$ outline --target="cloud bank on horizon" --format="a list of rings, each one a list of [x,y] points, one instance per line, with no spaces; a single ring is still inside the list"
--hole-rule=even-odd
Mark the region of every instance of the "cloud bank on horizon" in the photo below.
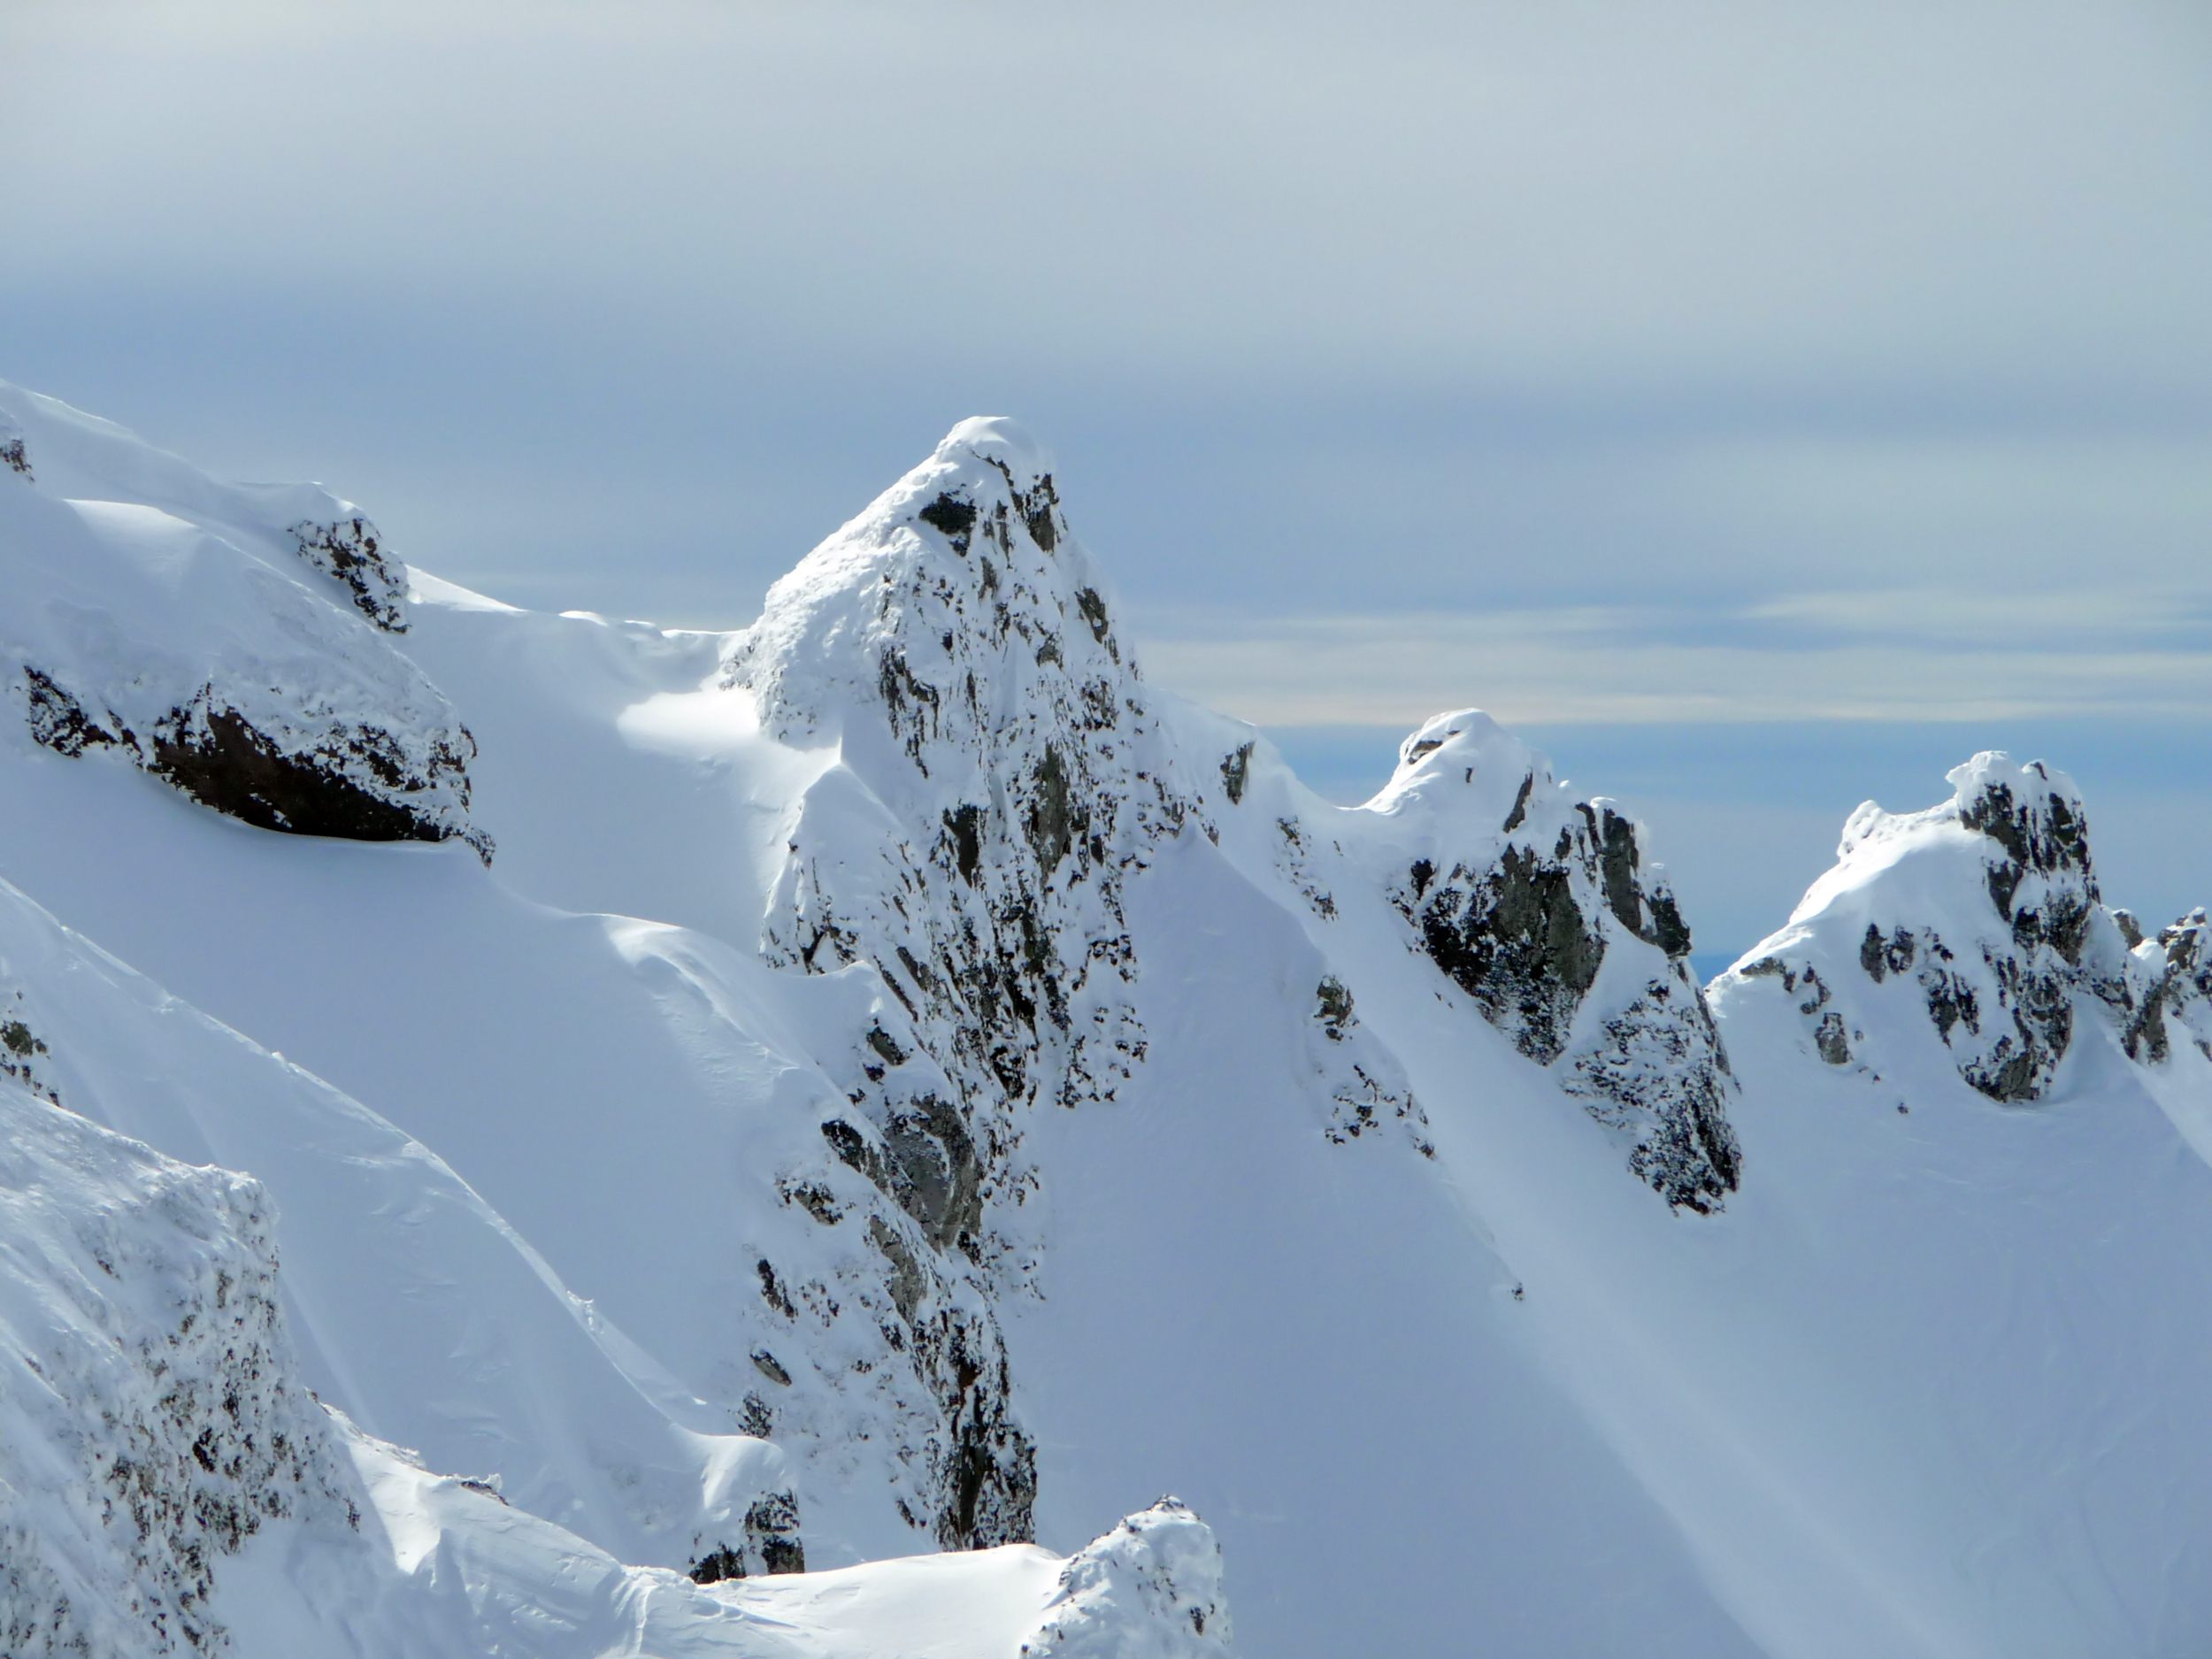
[[[1520,720],[1657,721],[2212,712],[2212,322],[2200,299],[2212,250],[2212,28],[2183,5],[1705,5],[1653,14],[1600,6],[1121,6],[1110,15],[1001,5],[289,6],[13,6],[0,19],[0,143],[14,159],[0,231],[4,371],[245,476],[318,476],[364,503],[418,562],[522,603],[728,625],[915,447],[964,413],[1015,410],[1056,441],[1073,509],[1116,573],[1157,680],[1256,720],[1398,722],[1476,701]]]

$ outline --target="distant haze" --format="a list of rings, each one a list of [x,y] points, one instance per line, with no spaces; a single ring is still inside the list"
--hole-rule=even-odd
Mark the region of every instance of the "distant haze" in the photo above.
[[[719,626],[749,622],[768,582],[972,412],[1018,413],[1054,442],[1072,518],[1110,571],[1153,680],[1271,727],[1389,729],[1463,703],[1557,734],[1650,726],[1647,750],[1683,756],[1662,796],[1685,812],[1798,812],[1792,789],[1732,776],[1732,731],[1770,721],[1855,736],[1797,741],[1823,803],[1873,792],[1846,770],[1942,740],[1952,762],[2015,731],[2082,734],[2081,779],[2124,756],[2169,825],[2139,883],[2212,900],[2212,785],[2156,757],[2212,719],[2212,23],[2192,4],[1513,5],[111,5],[19,0],[0,11],[0,374],[96,411],[234,477],[318,479],[367,506],[408,559],[517,603]],[[1801,848],[1712,872],[1708,910],[1810,880]]]

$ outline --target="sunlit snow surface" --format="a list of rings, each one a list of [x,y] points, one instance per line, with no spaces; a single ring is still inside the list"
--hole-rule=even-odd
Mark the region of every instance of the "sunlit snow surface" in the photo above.
[[[514,610],[413,572],[405,634],[370,639],[472,732],[470,816],[499,850],[281,837],[219,817],[129,767],[35,746],[12,703],[0,726],[0,1010],[42,1044],[1,1087],[19,1113],[67,1108],[175,1158],[251,1172],[270,1202],[290,1363],[328,1405],[329,1479],[357,1509],[278,1516],[215,1563],[213,1609],[240,1653],[1168,1654],[1217,1652],[1233,1605],[1236,1647],[1260,1655],[2034,1655],[2189,1654],[2212,1643],[2212,1446],[2196,1410],[2212,1354],[2211,1067],[2177,1018],[2166,1059],[2130,1060],[2111,1011],[2085,994],[2045,1096],[2003,1105],[1970,1087],[1917,995],[1859,965],[1866,921],[2003,945],[1978,846],[1940,811],[1840,862],[1763,954],[1815,962],[1848,1020],[1849,1063],[1832,1064],[1792,976],[1731,974],[1714,989],[1743,1178],[1715,1215],[1671,1209],[1628,1167],[1622,1143],[1437,970],[1390,899],[1417,857],[1494,846],[1533,757],[1463,717],[1467,758],[1418,756],[1363,810],[1307,792],[1251,728],[1143,689],[1102,626],[991,650],[1006,710],[1046,720],[1066,676],[1104,676],[1137,704],[1098,776],[1155,783],[1181,818],[1132,835],[1117,872],[1143,1055],[1110,1099],[1018,1108],[1023,1193],[988,1212],[1024,1260],[947,1269],[1001,1329],[1016,1415],[1035,1448],[1038,1543],[945,1556],[896,1509],[925,1489],[901,1448],[927,1425],[852,1303],[866,1184],[825,1157],[821,1124],[859,1088],[858,1034],[910,1031],[903,991],[867,964],[772,968],[762,952],[802,843],[828,887],[875,893],[877,849],[931,837],[962,798],[945,772],[908,773],[833,582],[814,594],[816,730],[771,729],[730,669],[746,641]],[[968,572],[904,525],[938,489],[1050,465],[1002,426],[951,449],[843,531],[812,571]],[[159,457],[68,488],[127,503],[69,518],[120,548],[148,503],[223,536],[222,488]],[[681,1570],[787,1490],[810,1572],[700,1586]],[[1036,562],[1039,614],[1110,589],[1064,539]],[[1624,944],[1576,1018],[1606,1019],[1633,993]],[[1197,1523],[1145,1505],[1174,1492],[1222,1540],[1225,1592]],[[10,1524],[39,1524],[40,1487],[7,1472]],[[825,1183],[827,1225],[789,1198],[803,1171]],[[772,1258],[794,1310],[771,1305],[756,1263]],[[5,1303],[16,1348],[39,1335],[21,1297]]]

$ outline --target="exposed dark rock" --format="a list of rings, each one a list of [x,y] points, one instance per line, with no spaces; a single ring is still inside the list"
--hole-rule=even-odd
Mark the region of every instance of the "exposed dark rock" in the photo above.
[[[986,817],[985,808],[964,803],[943,815],[944,828],[953,841],[953,864],[964,880],[972,887],[980,875],[982,864],[981,841]]]
[[[750,1505],[743,1520],[749,1549],[758,1554],[764,1572],[769,1575],[804,1572],[806,1564],[799,1532],[799,1512],[795,1497],[788,1492],[762,1495]]]
[[[1842,1016],[1834,1010],[1829,1010],[1821,1016],[1815,1037],[1816,1048],[1823,1061],[1832,1065],[1845,1065],[1850,1063],[1852,1057]]]
[[[78,699],[41,670],[27,665],[25,671],[27,726],[35,741],[53,751],[75,759],[94,747],[111,747],[122,742],[136,743],[131,734],[117,722],[120,736],[91,717]]]
[[[789,1293],[778,1276],[770,1262],[762,1257],[756,1265],[764,1301],[787,1319],[795,1317],[796,1310]]]
[[[1332,1041],[1341,1042],[1354,1021],[1352,995],[1342,981],[1333,975],[1321,979],[1317,988],[1316,1017],[1322,1025],[1325,1033]]]
[[[1532,771],[1525,773],[1514,804],[1502,827],[1503,833],[1509,834],[1520,828],[1526,819],[1526,813],[1535,780],[1534,774]]]
[[[388,730],[362,723],[334,729],[312,744],[288,748],[258,728],[208,685],[156,722],[146,742],[111,714],[95,717],[81,700],[41,669],[24,669],[27,726],[35,741],[74,759],[97,749],[113,749],[200,803],[265,830],[372,841],[464,840],[489,864],[494,851],[490,836],[466,826],[467,770],[475,745],[464,727],[449,740],[434,737],[419,760]]]
[[[687,1573],[693,1581],[703,1585],[745,1579],[749,1577],[804,1572],[804,1552],[800,1535],[798,1505],[795,1495],[787,1492],[765,1494],[754,1501],[742,1519],[742,1544],[734,1548],[724,1542],[691,1563]]]
[[[153,731],[151,772],[202,803],[263,829],[364,841],[442,841],[450,832],[397,802],[372,794],[342,772],[313,757],[286,753],[232,710],[219,706],[210,688],[188,706],[175,710]],[[373,728],[358,728],[346,755],[397,787],[404,788],[403,764],[388,736]],[[451,761],[457,770],[465,764],[457,755]]]
[[[1701,1213],[1713,1213],[1740,1183],[1741,1153],[1724,1106],[1736,1084],[1711,1012],[1685,970],[1677,964],[1668,977],[1656,979],[1622,1014],[1606,1022],[1596,1041],[1577,1052],[1566,1086],[1598,1120],[1634,1136],[1630,1167],[1671,1205]]]
[[[1104,600],[1096,590],[1087,587],[1079,589],[1075,595],[1078,607],[1089,626],[1095,641],[1106,649],[1116,661],[1120,660],[1118,644],[1111,634],[1109,618]]]
[[[1886,941],[1877,925],[1870,924],[1861,946],[1860,959],[1863,967],[1875,983],[1880,984],[1887,973],[1901,973],[1909,971],[1915,960],[1917,946],[1914,935],[1903,927],[1898,927]]]
[[[1465,787],[1497,812],[1507,779],[1517,786],[1497,833],[1473,832],[1485,851],[1442,867],[1437,857],[1415,857],[1392,900],[1415,928],[1418,947],[1532,1062],[1557,1068],[1563,1087],[1592,1115],[1629,1141],[1631,1167],[1674,1206],[1710,1211],[1737,1186],[1740,1160],[1724,1102],[1737,1087],[1705,999],[1684,963],[1692,935],[1656,869],[1647,872],[1637,826],[1601,801],[1574,802],[1536,758],[1477,711],[1436,717],[1401,747],[1401,777],[1454,812]],[[1602,976],[1624,972],[1652,976],[1621,1010],[1593,1026],[1585,1004]]]
[[[941,1548],[970,1549],[1033,1540],[1036,1475],[1033,1443],[1010,1417],[1010,1382],[1002,1342],[977,1343],[973,1327],[941,1314],[915,1329],[918,1360],[949,1387],[947,1399],[949,1436],[938,1458],[941,1481],[950,1500],[936,1518],[935,1534]]]
[[[888,1288],[900,1317],[911,1326],[929,1281],[917,1256],[895,1228],[879,1216],[870,1217],[869,1237],[889,1267]]]
[[[687,1574],[694,1582],[703,1585],[742,1579],[747,1576],[742,1553],[724,1544],[693,1562]]]
[[[1422,940],[1432,960],[1475,1000],[1490,1022],[1510,1035],[1524,1055],[1547,1064],[1563,1051],[1577,1008],[1596,978],[1606,948],[1601,933],[1584,919],[1570,869],[1516,845],[1509,846],[1494,867],[1479,875],[1459,865],[1429,893],[1418,913]],[[1413,871],[1418,890],[1422,871]]]
[[[878,1141],[842,1118],[824,1123],[823,1134],[841,1161],[864,1176],[920,1226],[933,1247],[973,1252],[981,1231],[981,1165],[972,1138],[957,1110],[932,1094],[888,1110]]]
[[[950,493],[943,493],[918,511],[917,517],[944,535],[956,552],[964,557],[968,552],[978,511],[972,502]]]
[[[1048,873],[1056,868],[1087,826],[1086,816],[1071,798],[1066,771],[1056,747],[1047,743],[1036,771],[1035,787],[1025,830],[1043,870]]]
[[[355,606],[376,626],[387,632],[403,633],[408,628],[404,607],[408,588],[404,564],[389,557],[375,526],[361,516],[329,523],[301,522],[289,528],[301,558],[313,567],[345,587]]]
[[[58,1091],[44,1079],[36,1063],[49,1055],[48,1046],[21,1017],[0,1020],[0,1075],[5,1075],[53,1105],[62,1104]],[[14,993],[17,1002],[22,1001],[22,992]]]
[[[1249,764],[1256,745],[1248,741],[1240,746],[1221,762],[1220,770],[1228,799],[1233,805],[1240,804],[1248,784]]]

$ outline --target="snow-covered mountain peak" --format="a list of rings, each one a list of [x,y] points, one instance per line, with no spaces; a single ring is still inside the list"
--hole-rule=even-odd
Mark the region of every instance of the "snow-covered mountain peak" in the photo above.
[[[1433,715],[1401,743],[1398,764],[1386,785],[1369,804],[1374,810],[1389,812],[1406,801],[1420,801],[1469,832],[1507,834],[1509,821],[1519,816],[1540,788],[1547,806],[1559,792],[1548,759],[1510,734],[1484,710],[1469,709]]]
[[[1810,887],[1788,925],[1732,970],[1733,979],[1777,979],[1807,1023],[1809,1046],[1831,1064],[1875,1070],[1903,1063],[1901,1052],[1939,1041],[1965,1082],[1990,1098],[2017,1104],[2047,1097],[2086,1014],[2139,1060],[2163,1061],[2170,1046],[2166,1018],[2179,1012],[2192,1030],[2205,1010],[2193,962],[2193,937],[2185,920],[2148,941],[2131,915],[2104,906],[2094,872],[2086,808],[2071,778],[2039,760],[2019,764],[2000,751],[1985,751],[1947,773],[1953,796],[1922,812],[1891,814],[1870,801],[1851,813],[1839,841],[1837,864]]]
[[[1548,761],[1477,710],[1433,716],[1403,742],[1395,775],[1366,810],[1384,821],[1395,861],[1384,884],[1390,901],[1415,930],[1418,948],[1528,1059],[1554,1069],[1566,1092],[1627,1143],[1631,1165],[1672,1204],[1701,1211],[1717,1208],[1737,1184],[1740,1155],[1726,1116],[1735,1087],[1724,1046],[1686,961],[1692,937],[1662,870],[1645,859],[1641,829],[1601,795],[1581,799],[1555,779]]]
[[[1955,791],[1951,799],[1923,811],[1892,815],[1870,800],[1855,810],[1846,821],[1838,849],[1839,865],[1809,893],[1800,910],[1816,905],[1826,888],[1863,879],[1867,872],[1886,866],[1924,840],[1944,840],[1955,826],[1988,864],[1993,902],[2010,920],[2038,903],[2060,902],[2068,915],[2085,914],[2099,899],[2090,854],[2086,815],[2078,789],[2069,776],[2038,760],[2019,765],[2001,751],[1983,751],[1946,774]]]
[[[856,972],[882,987],[873,1014],[847,1029],[828,1067],[849,1092],[824,1123],[818,1168],[790,1178],[826,1189],[856,1171],[871,1185],[865,1294],[899,1312],[901,1348],[942,1412],[925,1518],[946,1544],[993,1543],[1030,1536],[1033,1453],[1008,1409],[1006,1364],[990,1298],[1033,1271],[1041,1241],[1027,1204],[1038,1180],[1022,1146],[1033,1107],[1111,1100],[1145,1048],[1123,883],[1193,810],[1115,630],[1108,586],[1067,523],[1044,448],[1010,420],[964,421],[919,465],[772,587],[762,618],[724,653],[722,684],[752,691],[762,729],[787,744],[837,750],[798,801],[762,924],[761,950],[772,965],[807,975]]]
[[[1005,471],[1012,488],[1025,491],[1033,490],[1040,481],[1049,481],[1057,468],[1053,452],[1041,437],[1025,424],[1009,416],[971,417],[957,423],[937,446],[933,459],[956,463],[965,455],[979,458]]]

